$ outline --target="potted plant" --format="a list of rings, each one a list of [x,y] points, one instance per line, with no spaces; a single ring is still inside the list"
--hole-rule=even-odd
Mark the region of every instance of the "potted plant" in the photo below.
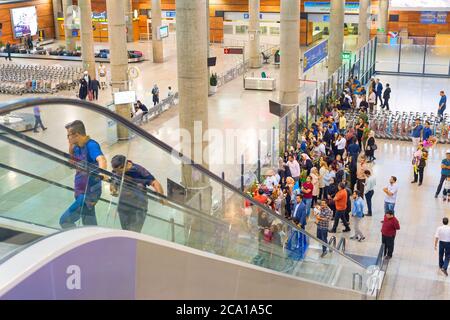
[[[212,73],[212,75],[210,77],[210,94],[215,94],[217,91],[218,81],[218,77],[216,73]]]

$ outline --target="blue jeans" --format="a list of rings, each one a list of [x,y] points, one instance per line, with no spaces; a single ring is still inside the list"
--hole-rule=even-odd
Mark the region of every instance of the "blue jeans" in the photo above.
[[[450,242],[447,242],[439,241],[439,268],[446,270],[448,269],[449,262],[450,258]]]
[[[317,228],[317,237],[318,239],[324,241],[322,242],[328,243],[328,238],[327,240],[328,233],[328,229],[322,228]],[[322,250],[324,254],[327,250],[327,248],[326,246],[322,246]]]
[[[310,212],[312,204],[312,199],[303,199],[304,204],[305,202],[306,208],[306,216],[308,217],[310,216]]]
[[[365,194],[366,198],[367,205],[368,209],[368,214],[371,215],[372,215],[372,198],[374,194],[374,190],[372,190],[370,191]]]
[[[385,214],[387,211],[391,211],[395,213],[394,208],[395,210],[395,203],[393,203],[385,202],[384,204],[384,208]]]
[[[83,225],[97,225],[97,222],[95,210],[96,201],[94,202],[91,200],[87,200],[85,195],[81,194],[75,198],[75,202],[64,212],[60,219],[59,223],[62,228],[71,228],[76,226],[75,224],[81,217]]]

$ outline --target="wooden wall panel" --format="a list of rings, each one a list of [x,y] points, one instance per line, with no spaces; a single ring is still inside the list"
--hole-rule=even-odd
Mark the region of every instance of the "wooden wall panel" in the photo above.
[[[0,5],[0,23],[3,24],[1,40],[4,42],[9,41],[13,43],[17,43],[21,41],[19,39],[13,39],[13,34],[11,18],[10,13],[10,9],[14,8],[32,6],[36,6],[38,18],[38,28],[44,30],[47,38],[53,38],[55,34],[55,28],[54,24],[53,13],[52,0],[31,0],[25,2],[5,4]]]
[[[54,37],[55,29],[53,18],[52,0],[31,0],[19,3],[4,4],[0,5],[0,21],[3,25],[1,41],[14,41],[12,35],[12,28],[10,19],[10,9],[14,7],[22,7],[36,5],[38,14],[38,24],[40,29],[44,29],[48,38]],[[435,36],[436,33],[450,33],[450,12],[447,18],[447,24],[443,25],[422,25],[420,22],[420,12],[396,11],[391,11],[390,14],[399,14],[399,22],[389,22],[389,31],[399,31],[403,29],[407,29],[410,36]],[[210,0],[210,16],[214,17],[217,11],[248,11],[248,0]],[[280,0],[261,0],[261,12],[280,12]],[[94,12],[99,12],[106,11],[106,0],[92,0],[92,7]],[[151,9],[151,0],[133,0],[133,8],[138,9]],[[221,29],[223,34],[223,24],[220,20],[215,20],[211,26],[211,32],[215,37],[219,34]],[[175,0],[162,0],[162,10],[175,10]],[[305,22],[301,21],[301,27],[300,38],[304,44],[307,36],[305,28]],[[139,33],[146,33],[145,20],[139,22]],[[304,1],[324,1],[322,0],[299,0],[302,12],[304,8]],[[372,0],[372,7],[375,11],[378,6],[378,0]],[[371,33],[375,34],[376,30],[372,28]]]

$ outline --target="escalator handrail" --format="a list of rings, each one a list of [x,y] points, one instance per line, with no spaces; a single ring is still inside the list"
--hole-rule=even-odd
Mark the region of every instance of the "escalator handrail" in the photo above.
[[[9,143],[32,152],[49,160],[54,161],[65,166],[92,174],[86,167],[91,169],[98,172],[94,174],[102,174],[110,177],[109,183],[118,177],[117,175],[106,170],[101,169],[93,165],[89,164],[85,167],[81,166],[76,163],[70,162],[71,158],[70,154],[67,153],[36,140],[21,133],[6,127],[0,123],[0,129],[8,133],[33,145],[36,145],[48,152],[55,153],[63,158],[62,159],[49,154],[30,146],[24,144],[8,137],[0,134],[0,140],[3,140]],[[179,210],[185,210],[194,212],[194,215],[198,215],[209,220],[213,220],[214,223],[229,225],[222,221],[217,221],[213,219],[208,215],[201,211],[184,204],[178,202],[163,195],[146,188],[147,195],[159,198],[158,200],[163,200],[172,204],[172,208]],[[123,183],[132,188],[141,190],[136,184],[128,180],[124,180]]]
[[[33,174],[10,166],[0,163],[0,168],[20,174],[28,177],[34,179],[39,180],[45,183],[61,188],[65,189],[69,191],[74,191],[74,189],[68,186],[47,179]],[[10,253],[1,259],[0,260],[0,265],[5,261],[17,254],[21,251],[37,242],[45,239],[49,237],[60,233],[68,230],[49,227],[42,225],[31,223],[35,225],[46,227],[50,229],[54,229],[56,232],[35,240]],[[163,218],[152,215],[147,213],[146,216],[152,218],[177,226],[185,229],[186,225],[177,223]],[[264,243],[259,243],[259,248],[263,251],[270,252],[271,255],[281,258],[285,258],[285,256],[280,255],[273,252],[273,246],[268,246],[266,247]],[[103,198],[100,198],[99,201],[116,205],[118,204]],[[228,227],[221,221],[213,221],[217,224],[222,224],[222,227]],[[9,217],[6,219],[13,220],[23,222],[22,220],[17,220]],[[168,205],[174,207],[174,206]]]
[[[74,192],[75,190],[73,188],[47,179],[19,169],[0,163],[0,168],[2,168],[6,170],[14,172],[21,175],[26,176],[35,180],[38,180],[47,184],[53,185],[59,188],[65,189],[69,191]],[[100,198],[98,201],[118,206],[118,202],[111,201],[104,198]],[[157,219],[165,222],[170,223],[170,221],[147,213],[146,215],[149,217]],[[175,225],[180,227],[184,227],[186,226],[176,223],[175,224]],[[57,230],[59,230],[59,229],[46,226],[43,227],[45,227]],[[170,207],[174,207],[176,206],[172,206]],[[40,225],[38,226],[42,226],[44,225]]]
[[[210,171],[182,154],[181,152],[177,151],[142,128],[131,122],[114,112],[102,106],[83,100],[64,98],[28,98],[0,105],[0,115],[7,114],[19,110],[36,106],[42,106],[71,105],[92,111],[113,120],[132,131],[145,140],[146,140],[182,162],[190,165],[200,172],[219,184],[224,186],[248,201],[254,206],[265,212],[272,217],[278,219],[295,230],[313,239],[319,243],[329,248],[329,250],[336,252],[347,260],[363,268],[365,267],[359,262],[337,250],[308,232],[298,227],[286,218],[275,213],[234,186]]]

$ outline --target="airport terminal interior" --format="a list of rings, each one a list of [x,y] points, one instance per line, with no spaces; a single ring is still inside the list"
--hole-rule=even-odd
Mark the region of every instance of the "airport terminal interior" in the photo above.
[[[450,256],[450,119],[446,109],[450,83],[450,0],[0,0],[0,300],[52,299],[289,300],[405,300],[450,299],[450,280],[447,272]]]

